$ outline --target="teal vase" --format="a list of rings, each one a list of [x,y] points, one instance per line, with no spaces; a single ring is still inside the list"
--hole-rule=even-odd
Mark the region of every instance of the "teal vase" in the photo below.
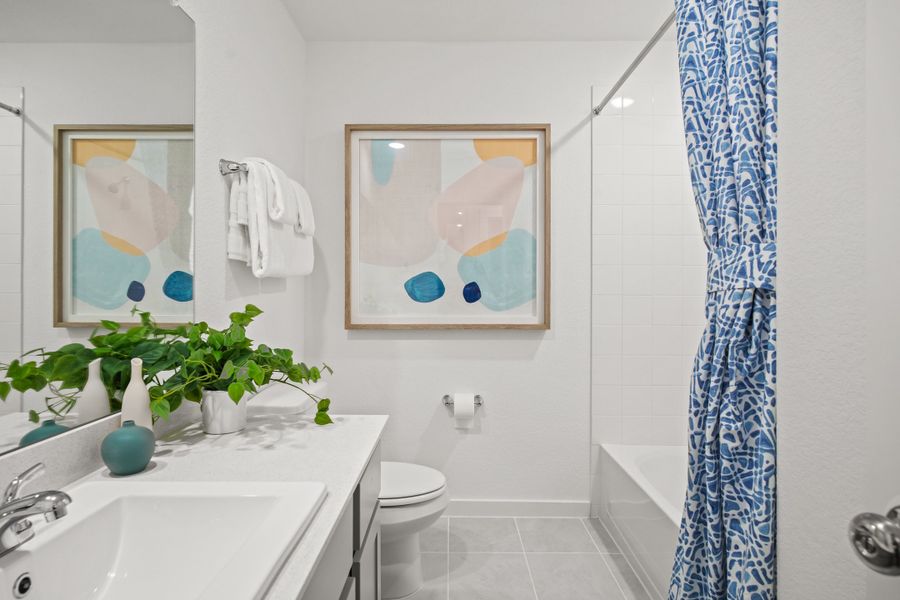
[[[121,476],[136,474],[144,470],[150,462],[155,448],[155,437],[152,431],[148,428],[135,425],[134,421],[129,420],[124,422],[120,428],[109,433],[101,443],[101,456],[111,473]]]
[[[47,419],[39,426],[30,431],[22,437],[19,443],[19,447],[23,447],[68,431],[68,427],[58,424],[52,419]]]

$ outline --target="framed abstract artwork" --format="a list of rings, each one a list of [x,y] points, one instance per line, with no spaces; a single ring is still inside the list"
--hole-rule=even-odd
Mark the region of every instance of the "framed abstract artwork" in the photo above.
[[[192,267],[194,160],[192,125],[56,125],[54,132],[54,325],[58,327],[94,326],[104,319],[131,324],[139,319],[131,314],[134,307],[151,312],[160,324],[178,324],[193,319],[193,278]]]
[[[345,328],[350,329],[550,329],[550,126],[546,124],[489,125],[358,125],[345,125]]]

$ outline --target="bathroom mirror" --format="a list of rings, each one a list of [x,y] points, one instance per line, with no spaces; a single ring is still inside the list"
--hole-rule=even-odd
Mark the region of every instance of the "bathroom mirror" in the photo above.
[[[128,322],[134,306],[163,315],[162,322],[193,320],[191,257],[193,240],[194,23],[168,0],[0,0],[0,181],[0,367],[0,382],[8,381],[7,364],[36,348],[25,360],[40,360],[40,349],[51,351],[75,342],[87,345],[95,324],[103,320]],[[15,450],[26,433],[32,440],[67,431],[103,414],[86,416],[70,398],[73,389],[55,390],[49,386],[40,392],[11,390],[0,406],[0,453]],[[118,401],[112,398],[109,413],[116,411]],[[35,422],[55,421],[42,427]]]

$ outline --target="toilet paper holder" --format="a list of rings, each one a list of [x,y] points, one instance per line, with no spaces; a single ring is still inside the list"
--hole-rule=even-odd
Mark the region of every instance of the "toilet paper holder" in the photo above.
[[[443,395],[442,401],[444,406],[452,406],[454,403],[453,397],[449,394]],[[474,404],[479,407],[483,405],[483,398],[479,395],[474,395]]]

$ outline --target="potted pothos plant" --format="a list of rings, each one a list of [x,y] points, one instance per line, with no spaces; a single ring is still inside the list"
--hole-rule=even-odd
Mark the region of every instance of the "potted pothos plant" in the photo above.
[[[130,327],[104,320],[88,339],[90,346],[73,342],[53,351],[36,349],[7,364],[0,363],[0,399],[4,400],[12,390],[21,392],[49,390],[50,394],[45,400],[47,410],[56,416],[63,416],[76,406],[79,394],[86,384],[88,363],[101,357],[101,377],[110,397],[111,411],[120,407],[119,395],[127,386],[131,378],[130,362],[133,357],[143,359],[143,379],[149,390],[151,411],[155,417],[165,419],[186,400],[202,403],[204,397],[226,398],[237,407],[262,387],[275,382],[294,387],[308,396],[316,404],[315,424],[324,425],[333,422],[328,414],[331,400],[314,395],[304,387],[321,379],[324,372],[333,372],[328,365],[310,367],[295,360],[291,350],[254,343],[246,334],[246,328],[262,311],[249,303],[243,311],[231,313],[229,326],[222,330],[212,328],[206,322],[192,323],[172,328],[158,327],[149,312],[132,311],[140,316],[140,323]],[[32,409],[28,419],[38,423],[41,415]]]

